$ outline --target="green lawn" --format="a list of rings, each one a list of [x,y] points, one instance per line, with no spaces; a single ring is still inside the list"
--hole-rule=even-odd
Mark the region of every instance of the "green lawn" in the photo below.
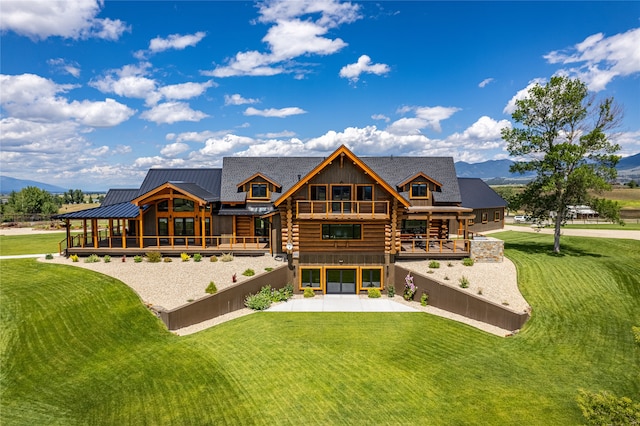
[[[141,305],[137,296],[119,281],[79,268],[20,260],[0,261],[1,273],[1,424],[186,424],[491,424],[568,425],[585,423],[575,401],[579,389],[611,392],[640,401],[640,348],[634,343],[630,326],[640,324],[640,241],[562,237],[563,256],[550,255],[552,236],[507,232],[495,235],[506,240],[506,253],[518,266],[520,287],[533,309],[533,317],[516,337],[500,338],[459,323],[421,313],[260,313],[246,316],[187,337],[173,336]]]
[[[51,233],[33,234],[10,236],[0,236],[0,256],[26,254],[35,254],[58,253],[58,243],[66,238],[65,232],[49,232]]]

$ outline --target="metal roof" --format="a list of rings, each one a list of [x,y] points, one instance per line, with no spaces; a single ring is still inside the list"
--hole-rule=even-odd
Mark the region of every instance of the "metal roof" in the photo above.
[[[179,182],[195,184],[208,193],[207,197],[212,201],[219,201],[221,184],[222,169],[216,168],[196,168],[179,169],[151,168],[148,172],[135,198],[145,194],[168,182]]]
[[[52,216],[55,219],[131,219],[139,217],[139,208],[128,202],[124,203],[114,204],[107,206],[103,206],[79,211],[66,213]]]
[[[171,184],[185,192],[186,192],[208,202],[214,202],[219,200],[219,195],[212,194],[212,193],[206,190],[197,184],[189,182],[178,182],[170,181]]]
[[[132,189],[109,189],[104,199],[101,204],[101,207],[110,206],[108,205],[118,204],[131,201],[135,198],[139,190],[136,188]]]
[[[477,209],[485,208],[506,207],[508,203],[503,199],[481,179],[477,178],[458,178],[458,182],[462,196],[462,206]]]

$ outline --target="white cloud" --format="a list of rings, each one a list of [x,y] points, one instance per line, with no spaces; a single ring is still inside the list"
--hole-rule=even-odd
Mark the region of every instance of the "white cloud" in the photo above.
[[[460,108],[454,107],[447,107],[438,106],[434,107],[418,107],[416,110],[416,116],[426,121],[428,127],[430,127],[437,132],[441,132],[440,122],[449,118],[454,114],[460,110]]]
[[[261,110],[251,107],[250,107],[245,110],[244,115],[248,116],[252,116],[273,117],[282,118],[293,115],[305,114],[307,112],[301,108],[295,107],[289,107],[278,109],[273,108]]]
[[[190,82],[179,84],[164,86],[157,91],[166,99],[174,100],[177,99],[189,99],[200,96],[202,94],[210,87],[214,86],[214,82],[211,80],[203,83],[196,83]]]
[[[160,151],[163,156],[170,157],[174,157],[188,150],[189,149],[189,145],[179,142],[169,144],[165,145]]]
[[[516,101],[521,100],[526,98],[530,89],[536,85],[541,85],[546,83],[546,79],[542,78],[537,78],[531,81],[530,81],[528,85],[524,88],[517,92],[509,101],[503,110],[504,114],[512,114],[516,109]]]
[[[245,98],[243,97],[239,94],[235,94],[231,95],[225,95],[224,97],[225,101],[225,105],[235,105],[252,104],[259,103],[259,99]]]
[[[497,121],[487,116],[482,116],[474,123],[462,133],[455,133],[446,138],[447,141],[453,143],[462,148],[481,150],[494,149],[504,145],[501,134],[502,128],[511,128],[511,122],[507,120],[503,120]]]
[[[158,156],[154,156],[152,157],[141,157],[136,159],[133,164],[133,167],[137,169],[142,170],[146,172],[149,168],[156,168],[160,167],[167,168],[182,168],[186,167],[187,161],[184,159],[176,158],[178,159],[168,159],[164,157]]]
[[[166,139],[169,140],[174,140],[174,139],[178,142],[197,142],[202,143],[209,139],[223,136],[229,133],[230,132],[226,130],[220,131],[187,132],[181,133],[177,135],[172,133],[166,135]]]
[[[191,109],[187,103],[181,102],[167,102],[154,106],[153,108],[142,113],[140,117],[146,120],[154,122],[158,124],[170,124],[181,121],[188,121],[197,122],[209,116],[202,112]]]
[[[206,32],[196,32],[198,33],[185,35],[173,34],[165,38],[157,37],[151,40],[149,46],[149,50],[152,52],[159,52],[170,49],[182,50],[187,47],[191,47],[196,45],[206,36]]]
[[[12,31],[35,40],[43,40],[52,36],[75,39],[100,38],[110,40],[117,40],[126,31],[131,29],[120,20],[104,19],[96,18],[103,6],[103,1],[92,0],[57,1],[43,0],[31,0],[27,1],[3,1],[0,17],[0,31]]]
[[[23,74],[18,76],[0,75],[0,82],[4,94],[0,100],[0,105],[14,117],[30,120],[50,121],[63,120],[74,120],[82,124],[93,127],[110,127],[115,126],[129,119],[136,111],[112,99],[107,99],[103,101],[75,100],[71,102],[58,94],[66,92],[76,86],[58,85],[52,81],[33,74]]]
[[[253,144],[255,139],[247,137],[230,134],[228,134],[222,137],[208,139],[205,143],[204,147],[191,155],[190,158],[202,156],[210,157],[213,156],[219,156],[237,151],[243,147]]]
[[[494,79],[492,78],[486,78],[478,84],[478,87],[483,88],[494,81]]]
[[[370,117],[375,120],[381,120],[386,122],[390,122],[390,118],[382,114],[374,114]]]
[[[295,78],[302,78],[305,72],[299,65],[294,63],[295,58],[306,55],[330,55],[344,48],[348,44],[339,38],[332,39],[325,36],[329,29],[360,19],[359,6],[349,3],[343,3],[333,0],[326,0],[311,2],[294,2],[287,0],[265,1],[259,5],[259,23],[273,24],[262,39],[268,46],[268,52],[250,51],[240,52],[226,61],[226,65],[219,65],[214,70],[201,72],[202,74],[217,77],[246,76],[271,76],[295,70]]]
[[[47,60],[47,64],[53,67],[56,71],[67,73],[77,78],[80,76],[81,71],[79,65],[75,62],[69,63],[62,58],[58,58],[52,59]]]
[[[262,134],[258,134],[257,136],[261,138],[273,139],[277,138],[292,137],[296,135],[296,133],[295,132],[284,130],[286,131],[278,132],[274,132]]]
[[[578,64],[578,66],[564,70],[568,75],[578,77],[587,84],[590,90],[598,92],[605,89],[607,84],[619,76],[628,76],[640,72],[640,27],[608,37],[601,33],[594,34],[570,48],[553,51],[543,56],[549,63]]]
[[[370,56],[365,55],[361,55],[356,63],[347,65],[342,68],[339,73],[340,77],[349,79],[350,81],[354,83],[358,81],[362,73],[366,73],[378,75],[382,75],[387,74],[390,70],[389,66],[385,64],[372,64]]]

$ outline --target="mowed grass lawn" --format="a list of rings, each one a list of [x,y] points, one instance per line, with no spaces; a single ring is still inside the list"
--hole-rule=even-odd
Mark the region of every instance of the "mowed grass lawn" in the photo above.
[[[66,232],[53,232],[33,234],[9,236],[5,235],[0,235],[0,256],[12,255],[58,253],[59,248],[58,244],[66,238]]]
[[[610,392],[640,401],[640,349],[633,339],[631,327],[640,324],[640,241],[562,237],[563,256],[550,255],[552,236],[507,232],[497,235],[506,240],[506,254],[517,264],[521,289],[533,308],[533,317],[519,334],[503,339],[459,323],[422,313],[256,313],[184,338],[169,333],[126,286],[116,280],[78,268],[36,262],[32,260],[1,260],[1,424],[103,424],[107,425],[170,424],[306,424],[489,424],[568,425],[585,423],[575,400],[579,389]]]

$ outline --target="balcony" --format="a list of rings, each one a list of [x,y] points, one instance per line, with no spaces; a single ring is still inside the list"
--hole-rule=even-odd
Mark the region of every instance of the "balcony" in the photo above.
[[[382,220],[390,218],[390,208],[388,201],[297,201],[296,218],[301,219],[329,219]]]

